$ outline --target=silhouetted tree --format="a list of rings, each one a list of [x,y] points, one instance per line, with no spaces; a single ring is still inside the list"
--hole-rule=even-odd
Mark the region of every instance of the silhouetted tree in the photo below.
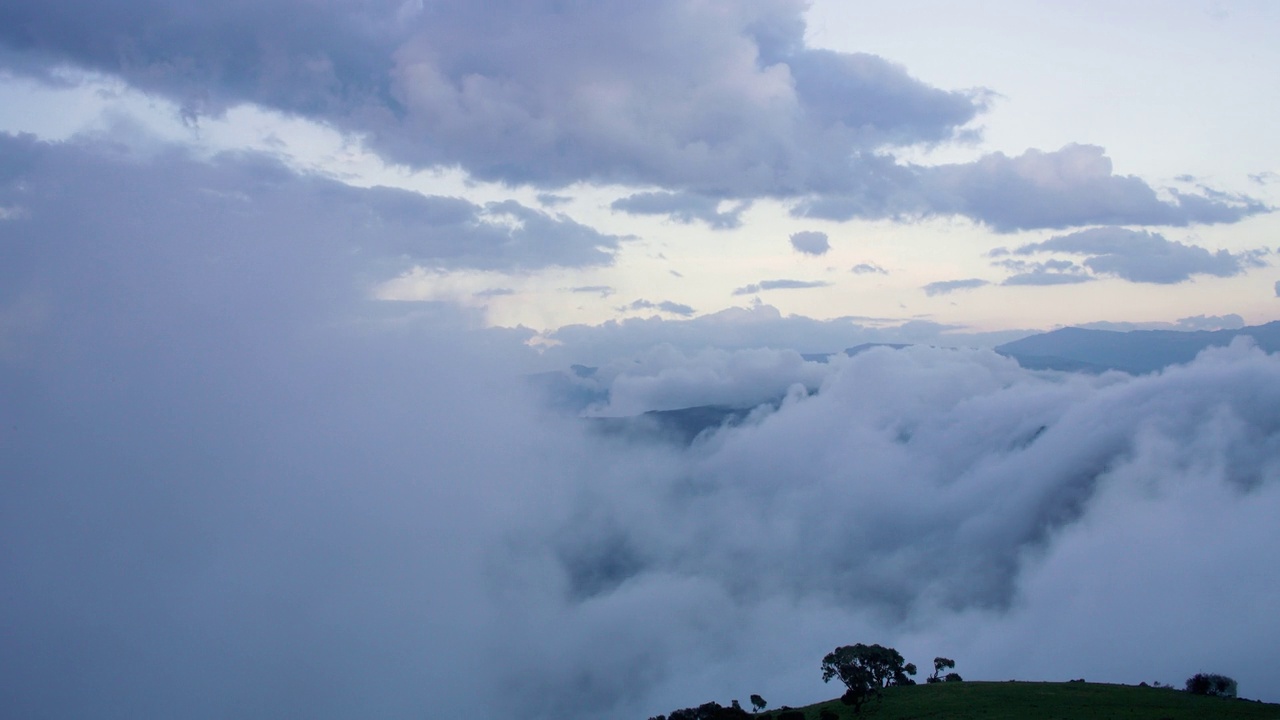
[[[945,682],[962,682],[963,678],[957,673],[952,672],[947,674],[944,678]]]
[[[764,709],[767,705],[767,703],[759,694],[752,694],[749,699],[753,707],[753,711],[757,713]]]
[[[1237,697],[1237,682],[1233,679],[1224,675],[1199,673],[1186,680],[1185,687],[1186,691],[1193,694],[1223,697]]]
[[[750,716],[736,701],[732,701],[731,707],[726,708],[715,702],[704,703],[696,708],[687,708],[673,711],[664,720],[747,720]],[[663,720],[662,715],[649,720]]]
[[[943,657],[935,657],[933,662],[934,664],[934,672],[927,680],[928,683],[936,683],[942,681],[942,671],[948,669],[953,669],[955,666],[955,661],[951,659]]]
[[[822,666],[824,683],[838,677],[848,689],[841,699],[845,704],[853,706],[855,712],[859,712],[862,705],[871,698],[879,695],[882,689],[891,685],[905,685],[913,683],[908,676],[916,674],[916,667],[912,664],[905,663],[902,655],[895,650],[878,645],[867,645],[860,643],[852,646],[840,646],[823,658]]]

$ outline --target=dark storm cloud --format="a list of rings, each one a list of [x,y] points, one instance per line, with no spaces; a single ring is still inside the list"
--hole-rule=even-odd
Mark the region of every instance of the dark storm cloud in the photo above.
[[[807,289],[830,286],[830,282],[822,281],[804,281],[788,279],[779,279],[775,280],[765,280],[734,289],[732,295],[736,296],[754,294],[764,291],[784,289]]]
[[[826,233],[815,231],[803,231],[792,234],[789,239],[794,250],[805,254],[819,256],[824,254],[830,250],[830,244]]]
[[[972,289],[985,286],[990,284],[988,281],[976,278],[968,279],[944,281],[939,281],[927,284],[922,288],[928,296],[933,296],[947,294],[960,290]]]
[[[741,226],[741,215],[750,206],[749,202],[734,203],[724,211],[719,210],[723,199],[686,192],[643,192],[616,200],[611,205],[612,209],[639,215],[665,215],[673,220],[686,224],[701,221],[716,229],[731,229]]]
[[[1230,277],[1241,274],[1252,268],[1265,267],[1268,250],[1253,250],[1234,253],[1224,250],[1212,252],[1202,247],[1168,240],[1158,233],[1114,227],[1102,227],[1051,238],[1043,242],[1024,245],[1014,251],[1018,256],[1054,252],[1086,256],[1082,264],[1098,275],[1111,275],[1133,282],[1168,284],[1183,282],[1195,275]]]

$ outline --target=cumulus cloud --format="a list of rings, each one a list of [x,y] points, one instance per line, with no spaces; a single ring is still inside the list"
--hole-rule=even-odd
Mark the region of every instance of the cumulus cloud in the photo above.
[[[749,202],[728,203],[727,210],[719,209],[726,202],[718,198],[685,192],[645,192],[631,195],[613,202],[610,208],[634,214],[651,215],[665,215],[678,222],[689,224],[699,220],[716,229],[731,229],[741,226],[741,215],[750,206]]]
[[[874,274],[889,275],[888,271],[876,264],[872,263],[860,263],[852,268],[851,272],[861,275],[864,274]]]
[[[790,235],[790,242],[794,250],[805,254],[819,256],[828,252],[830,248],[827,234],[819,231],[802,231]]]
[[[9,3],[0,12],[0,40],[12,69],[48,77],[52,67],[66,63],[122,77],[137,88],[174,98],[192,120],[246,102],[306,117],[362,136],[389,161],[424,167],[455,166],[482,180],[560,188],[579,182],[655,188],[617,201],[616,209],[733,228],[746,202],[722,211],[719,202],[766,197],[798,199],[797,214],[842,219],[963,215],[1003,231],[1110,223],[1172,225],[1231,221],[1270,209],[1254,199],[1206,190],[1159,200],[1154,189],[1136,177],[1116,176],[1100,148],[1072,145],[1053,152],[1030,151],[1018,158],[995,154],[973,163],[936,167],[903,166],[892,157],[894,149],[976,136],[971,124],[988,105],[989,91],[932,88],[889,60],[873,55],[816,49],[805,44],[804,4],[792,0],[620,3],[564,8],[546,1],[476,5],[455,0],[414,5],[391,0],[354,4],[277,0],[257,5],[217,3],[194,11],[176,0],[101,3],[84,0]]]
[[[758,283],[753,283],[733,290],[732,295],[736,296],[754,294],[764,291],[784,289],[806,289],[829,286],[830,282],[822,281],[804,281],[789,279],[778,279],[774,280],[763,280]]]
[[[932,296],[948,294],[960,290],[972,289],[989,285],[989,281],[976,278],[945,281],[937,281],[926,285],[922,288],[928,296]]]
[[[1221,277],[1230,277],[1241,274],[1249,269],[1266,266],[1265,256],[1271,252],[1265,248],[1234,253],[1222,249],[1214,253],[1202,247],[1168,240],[1158,233],[1106,226],[1054,237],[1042,242],[1024,245],[1013,251],[1019,255],[1055,252],[1087,256],[1082,264],[1096,274],[1115,276],[1133,282],[1171,284],[1186,281],[1199,274]]]
[[[1161,200],[1148,184],[1135,176],[1115,176],[1110,160],[1099,146],[1071,144],[1053,152],[1030,150],[1014,158],[997,152],[971,164],[945,165],[928,171],[926,184],[934,213],[949,211],[975,218],[1002,232],[1036,228],[1062,228],[1094,224],[1188,225],[1194,223],[1232,222],[1270,209],[1253,198],[1220,194],[1194,195],[1171,190],[1172,200]]]

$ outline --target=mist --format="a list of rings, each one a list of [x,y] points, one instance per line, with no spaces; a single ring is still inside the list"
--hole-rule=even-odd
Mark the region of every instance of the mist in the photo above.
[[[774,704],[799,705],[839,694],[820,680],[819,659],[838,644],[892,644],[918,665],[939,654],[956,659],[965,678],[1178,682],[1200,670],[1232,675],[1244,696],[1280,701],[1275,673],[1279,571],[1266,553],[1280,544],[1280,360],[1240,341],[1154,375],[1036,373],[988,350],[878,349],[820,364],[781,348],[679,350],[670,346],[618,357],[593,380],[607,399],[584,414],[625,415],[704,404],[759,408],[740,425],[711,430],[689,445],[595,431],[589,421],[551,408],[523,379],[548,365],[521,329],[486,328],[478,316],[446,305],[371,302],[368,290],[398,267],[372,234],[358,242],[315,208],[359,218],[378,204],[355,192],[348,206],[325,206],[330,187],[296,181],[256,159],[225,158],[210,171],[174,154],[115,157],[8,142],[14,174],[5,197],[25,209],[2,222],[0,313],[0,619],[0,704],[19,717],[440,717],[639,718],[699,703],[762,694]],[[247,167],[277,189],[245,200],[214,191]],[[582,326],[583,347],[602,348]],[[569,338],[554,357],[573,355]]]

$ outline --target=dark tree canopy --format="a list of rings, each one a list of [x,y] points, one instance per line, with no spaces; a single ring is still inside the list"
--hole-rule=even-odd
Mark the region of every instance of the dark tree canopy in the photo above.
[[[898,651],[878,645],[859,644],[839,647],[823,658],[822,666],[824,683],[838,677],[848,690],[841,698],[844,703],[853,706],[857,713],[863,704],[872,697],[879,695],[882,689],[891,685],[906,685],[915,683],[907,676],[916,674],[916,667],[906,662]]]
[[[866,686],[876,690],[893,685],[913,684],[908,676],[916,674],[916,666],[906,663],[902,655],[895,649],[859,643],[852,646],[842,646],[825,656],[822,665],[824,683],[838,677],[847,687]]]
[[[944,670],[953,669],[955,666],[955,661],[951,659],[943,657],[935,657],[933,662],[934,666],[934,672],[928,679],[928,683],[934,683],[942,681],[942,674]]]
[[[1224,675],[1199,673],[1186,680],[1185,688],[1187,692],[1194,694],[1224,697],[1237,697],[1237,682],[1233,679]]]
[[[757,694],[752,694],[749,699],[753,707],[753,711],[758,713],[767,706],[767,701]]]

